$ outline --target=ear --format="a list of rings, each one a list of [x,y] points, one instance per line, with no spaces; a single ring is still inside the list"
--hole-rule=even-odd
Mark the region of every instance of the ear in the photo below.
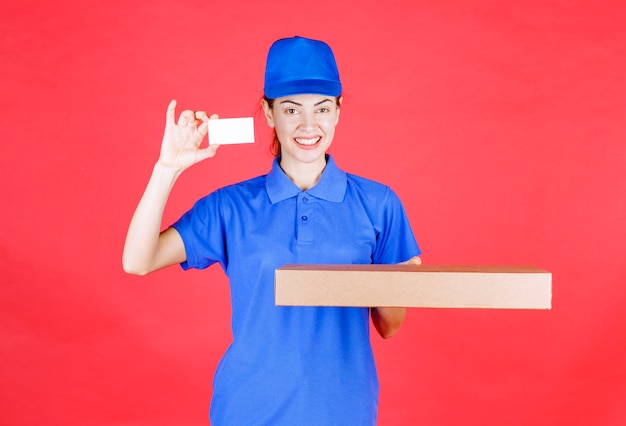
[[[339,118],[341,110],[341,106],[343,102],[343,98],[342,96],[337,99],[337,117],[335,125],[337,125],[339,121]]]
[[[270,128],[274,128],[273,111],[266,100],[262,98],[261,103],[261,104],[263,108],[265,117]]]

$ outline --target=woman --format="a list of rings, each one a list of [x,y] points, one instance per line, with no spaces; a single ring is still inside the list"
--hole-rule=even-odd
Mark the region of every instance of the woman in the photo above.
[[[262,105],[268,125],[274,129],[277,155],[269,174],[223,188],[199,200],[192,209],[166,230],[159,233],[165,204],[176,179],[187,167],[215,155],[218,146],[199,147],[207,133],[209,116],[203,111],[183,111],[175,122],[175,100],[168,106],[161,154],[130,225],[122,261],[128,273],[144,274],[179,262],[183,268],[205,268],[218,261],[228,276],[231,288],[233,340],[215,373],[210,417],[213,425],[375,425],[377,413],[378,383],[369,337],[369,313],[377,330],[385,339],[395,333],[405,318],[405,308],[275,307],[274,303],[273,270],[287,263],[319,263],[350,264],[419,262],[419,252],[404,210],[397,196],[387,186],[343,172],[326,152],[332,142],[340,114],[341,84],[331,47],[320,41],[296,37],[275,41],[268,54]]]

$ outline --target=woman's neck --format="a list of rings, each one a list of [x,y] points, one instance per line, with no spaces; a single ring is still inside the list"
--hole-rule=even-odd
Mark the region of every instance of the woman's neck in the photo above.
[[[297,161],[289,161],[285,158],[281,158],[280,163],[281,168],[290,180],[302,190],[305,191],[316,185],[326,165],[326,159],[323,155],[320,160],[310,163],[305,163]]]

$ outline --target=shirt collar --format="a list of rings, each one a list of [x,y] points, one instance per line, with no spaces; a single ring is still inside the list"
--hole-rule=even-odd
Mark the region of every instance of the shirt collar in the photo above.
[[[345,195],[347,184],[347,177],[346,173],[337,167],[332,156],[326,155],[326,165],[317,184],[306,192],[318,198],[333,202],[341,202]],[[279,162],[279,158],[275,158],[272,167],[266,178],[266,190],[272,203],[276,203],[295,196],[303,192],[300,188],[293,183],[286,175],[280,167]]]

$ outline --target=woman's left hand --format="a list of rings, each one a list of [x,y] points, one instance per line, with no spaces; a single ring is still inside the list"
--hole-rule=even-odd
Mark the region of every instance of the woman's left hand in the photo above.
[[[410,259],[406,261],[402,262],[398,263],[400,264],[405,265],[421,265],[422,263],[421,259],[419,256],[415,256]]]
[[[376,307],[371,309],[371,318],[376,329],[381,336],[386,339],[391,337],[398,331],[406,316],[406,308],[402,307]],[[422,262],[420,256],[415,256],[407,260],[398,264],[407,265],[421,265]]]

